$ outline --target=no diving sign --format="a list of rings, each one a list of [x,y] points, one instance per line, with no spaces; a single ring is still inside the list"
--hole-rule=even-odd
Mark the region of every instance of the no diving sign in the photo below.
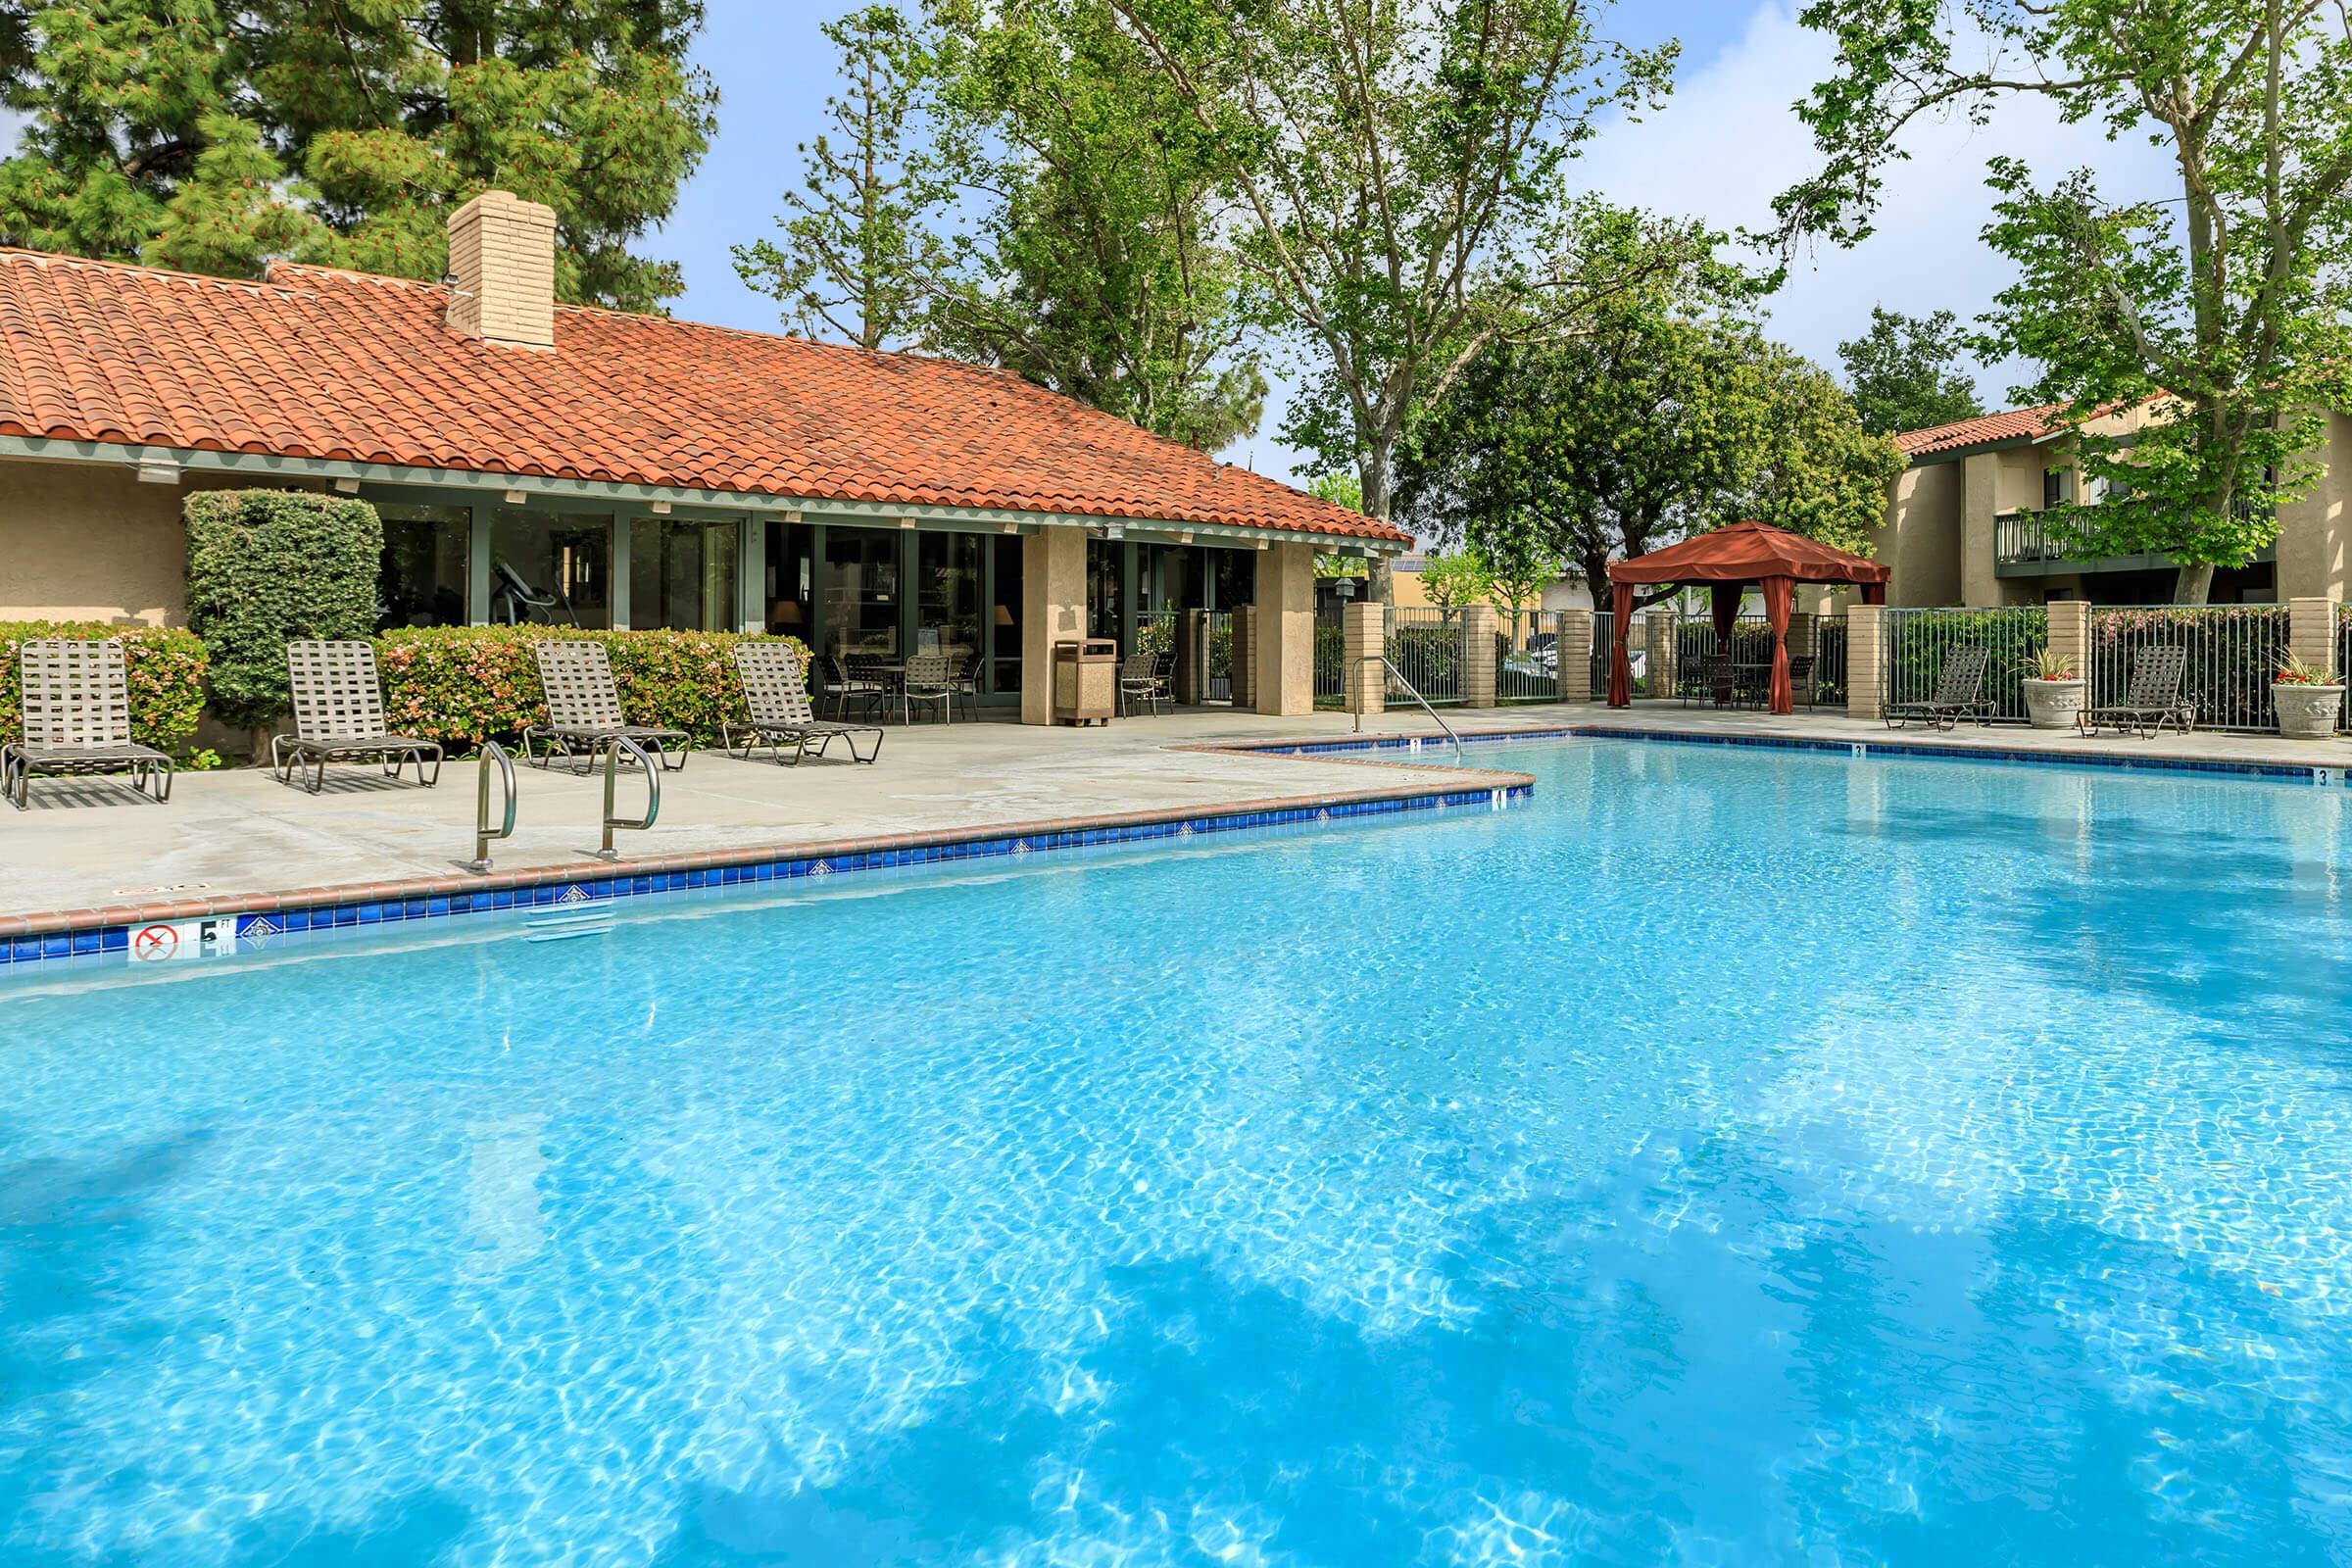
[[[235,917],[221,916],[172,922],[160,922],[132,928],[127,951],[133,963],[153,963],[225,956],[235,951]]]

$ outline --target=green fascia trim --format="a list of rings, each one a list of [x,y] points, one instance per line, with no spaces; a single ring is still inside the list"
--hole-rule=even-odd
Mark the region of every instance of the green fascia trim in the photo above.
[[[913,518],[921,528],[957,531],[1033,532],[1043,526],[1102,527],[1111,523],[1159,535],[1191,534],[1201,540],[1310,542],[1339,540],[1339,536],[1139,516],[1112,516],[782,496],[469,470],[422,468],[391,465],[58,439],[0,436],[0,458],[97,463],[135,467],[144,462],[170,462],[188,471],[222,472],[279,480],[358,480],[367,485],[398,486],[437,492],[522,492],[528,504],[584,502],[641,509],[659,501],[722,514],[785,514],[786,519],[894,525],[902,518]],[[1378,541],[1349,541],[1359,549],[1386,554],[1400,552],[1407,546]]]

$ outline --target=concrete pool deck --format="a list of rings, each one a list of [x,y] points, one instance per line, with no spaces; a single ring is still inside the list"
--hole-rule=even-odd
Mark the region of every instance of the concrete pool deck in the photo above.
[[[602,779],[517,766],[518,817],[514,837],[492,847],[497,874],[468,883],[458,864],[471,854],[476,767],[452,761],[436,790],[385,783],[371,764],[331,769],[326,792],[314,798],[259,769],[181,775],[170,805],[155,807],[114,780],[34,779],[31,810],[0,809],[0,935],[210,913],[264,895],[379,896],[425,882],[498,887],[518,877],[613,876],[650,861],[870,847],[987,832],[1029,833],[1216,812],[1246,812],[1490,787],[1501,781],[1472,751],[1461,772],[1443,748],[1360,758],[1259,756],[1233,748],[1355,739],[1347,713],[1272,717],[1207,709],[1119,721],[1102,730],[1046,729],[995,722],[893,726],[875,766],[853,766],[839,756],[794,768],[700,753],[682,772],[663,775],[662,819],[652,831],[619,834],[620,863],[596,861]],[[1721,712],[1661,701],[1615,712],[1593,703],[1448,711],[1447,720],[1467,735],[1576,728],[1999,751],[2080,760],[2116,758],[2341,769],[2352,760],[2352,743],[2216,734],[2099,740],[2012,728],[1903,732],[1838,714]],[[1438,734],[1417,710],[1366,717],[1361,738]],[[618,811],[637,810],[643,784],[624,775]]]

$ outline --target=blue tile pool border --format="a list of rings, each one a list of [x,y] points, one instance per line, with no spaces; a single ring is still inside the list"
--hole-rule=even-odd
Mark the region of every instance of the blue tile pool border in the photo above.
[[[408,924],[517,909],[567,910],[627,900],[1002,858],[1015,858],[1111,846],[1464,808],[1497,810],[1531,798],[1534,781],[1525,774],[1496,772],[1491,785],[1385,792],[1202,810],[1015,826],[843,844],[662,858],[634,865],[532,867],[470,882],[449,879],[294,892],[201,904],[143,907],[136,916],[74,924],[68,914],[56,928],[0,935],[0,972],[43,964],[130,965],[133,946],[167,926],[173,955],[181,942],[250,953],[316,933]]]

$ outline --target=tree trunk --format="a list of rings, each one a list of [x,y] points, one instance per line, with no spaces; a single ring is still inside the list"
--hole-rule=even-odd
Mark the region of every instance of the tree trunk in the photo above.
[[[2215,568],[2211,563],[2203,564],[2182,564],[2179,566],[2174,601],[2176,605],[2200,606],[2209,603]]]
[[[1377,437],[1359,454],[1358,476],[1364,514],[1378,521],[1389,522],[1392,509],[1391,466],[1394,439]],[[1369,601],[1386,606],[1394,605],[1393,577],[1388,557],[1376,554],[1370,561]]]

